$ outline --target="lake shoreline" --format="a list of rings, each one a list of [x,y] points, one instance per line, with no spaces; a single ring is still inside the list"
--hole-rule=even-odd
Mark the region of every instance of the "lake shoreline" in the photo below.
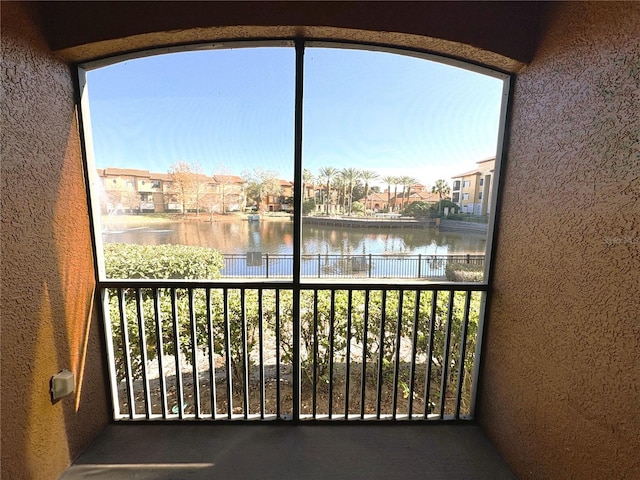
[[[101,215],[102,225],[130,225],[172,223],[191,223],[195,222],[208,223],[231,222],[243,222],[250,221],[250,216],[259,216],[259,221],[272,222],[291,222],[293,218],[291,214],[281,213],[242,214],[235,213],[225,214],[216,214],[212,216],[203,213],[197,216],[193,214],[182,215],[178,214],[136,214],[114,215]],[[417,219],[405,217],[398,218],[326,216],[303,216],[302,221],[306,224],[311,224],[331,226],[376,227],[395,227],[414,228],[437,227],[440,223],[438,218],[422,219]]]

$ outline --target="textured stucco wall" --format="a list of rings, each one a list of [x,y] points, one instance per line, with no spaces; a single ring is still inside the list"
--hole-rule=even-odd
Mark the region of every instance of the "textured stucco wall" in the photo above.
[[[116,53],[174,44],[234,39],[302,37],[362,42],[372,42],[425,49],[482,63],[514,72],[530,60],[536,47],[539,14],[545,7],[539,2],[421,2],[371,1],[322,2],[301,1],[175,2],[167,1],[160,8],[153,2],[42,2],[39,7],[50,47],[70,61],[81,61]]]
[[[517,78],[495,267],[495,287],[483,353],[485,357],[478,417],[483,427],[520,478],[545,479],[581,478],[589,479],[640,478],[640,32],[640,3],[566,3],[556,5],[534,60]]]
[[[1,333],[2,351],[1,429],[2,433],[1,464],[3,479],[56,479],[69,463],[108,422],[107,396],[105,392],[98,322],[91,312],[94,278],[80,146],[73,99],[72,80],[69,67],[52,56],[38,32],[31,6],[2,2],[2,156],[1,171],[2,199]],[[49,394],[49,378],[65,367],[76,374],[76,392],[52,405]]]

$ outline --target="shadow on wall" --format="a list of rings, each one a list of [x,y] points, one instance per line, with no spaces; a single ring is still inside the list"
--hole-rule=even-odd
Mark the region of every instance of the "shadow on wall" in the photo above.
[[[73,100],[71,69],[50,54],[39,36],[30,5],[2,2],[2,9],[2,82],[4,91],[2,113],[2,293],[2,473],[9,478],[55,478],[108,422],[108,415],[97,317],[91,311],[95,285],[80,146]],[[76,376],[76,392],[52,405],[49,393],[49,378],[63,368],[69,368]]]

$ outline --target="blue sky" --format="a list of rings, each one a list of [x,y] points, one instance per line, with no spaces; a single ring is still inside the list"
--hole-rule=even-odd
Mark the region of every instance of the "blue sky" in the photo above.
[[[175,161],[198,162],[207,174],[224,171],[237,174],[255,167],[277,171],[282,178],[293,179],[293,141],[295,54],[293,48],[242,48],[181,53],[131,60],[88,72],[88,82],[96,166],[138,168],[165,173]],[[451,175],[474,168],[474,162],[495,156],[502,86],[502,81],[465,70],[412,57],[371,51],[321,48],[307,48],[305,54],[303,166],[315,173],[323,166],[367,168],[384,175],[410,175],[429,185],[438,178],[448,179]]]

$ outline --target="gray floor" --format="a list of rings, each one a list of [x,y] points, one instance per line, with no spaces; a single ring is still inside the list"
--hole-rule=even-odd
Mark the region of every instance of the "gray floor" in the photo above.
[[[230,479],[234,480],[249,479],[403,479],[511,479],[515,477],[479,428],[474,425],[299,425],[196,424],[192,425],[116,424],[108,427],[62,476],[63,480],[82,479]]]

